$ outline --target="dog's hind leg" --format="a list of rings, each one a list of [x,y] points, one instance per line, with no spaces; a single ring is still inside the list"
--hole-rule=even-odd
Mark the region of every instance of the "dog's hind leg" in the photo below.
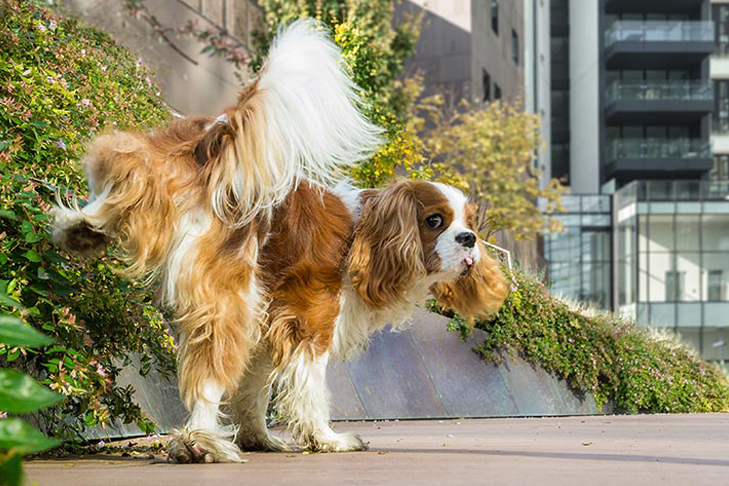
[[[242,450],[281,451],[286,450],[287,446],[285,442],[269,433],[266,423],[266,416],[270,400],[271,390],[270,376],[273,368],[270,350],[268,344],[262,344],[257,347],[238,388],[230,401],[232,420],[238,427],[236,443]]]
[[[220,407],[223,402],[229,402],[245,372],[260,337],[259,323],[261,294],[256,281],[254,264],[250,263],[256,255],[256,239],[252,238],[232,243],[219,235],[214,227],[188,248],[189,256],[179,266],[181,275],[176,277],[175,299],[182,340],[179,357],[178,376],[181,394],[186,405],[191,412],[189,419],[183,428],[175,433],[168,446],[169,460],[180,462],[243,462],[239,448],[235,444],[236,425],[224,425]]]

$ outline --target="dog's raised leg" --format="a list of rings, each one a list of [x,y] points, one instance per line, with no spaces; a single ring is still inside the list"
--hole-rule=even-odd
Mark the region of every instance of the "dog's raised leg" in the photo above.
[[[269,433],[266,423],[266,416],[270,399],[271,389],[270,378],[272,370],[271,354],[268,345],[262,344],[254,352],[253,356],[237,390],[231,399],[230,404],[233,421],[239,426],[236,438],[236,444],[243,450],[282,451],[287,449],[285,442]]]
[[[279,394],[276,398],[277,410],[284,415],[295,439],[302,447],[321,452],[341,452],[367,450],[366,444],[355,433],[337,433],[329,426],[329,395],[326,383],[326,369],[329,357],[327,352],[317,356],[305,349],[298,349],[282,367],[277,378],[279,386]]]
[[[224,392],[223,387],[212,381],[207,381],[204,386],[203,396],[199,397],[195,402],[190,417],[183,428],[174,432],[172,438],[167,445],[168,459],[173,462],[244,462],[240,451],[233,441],[235,434],[235,427],[221,425],[219,418],[219,408]]]

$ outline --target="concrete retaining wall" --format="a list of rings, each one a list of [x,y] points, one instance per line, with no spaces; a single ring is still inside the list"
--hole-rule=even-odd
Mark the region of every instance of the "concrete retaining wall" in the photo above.
[[[484,332],[476,330],[466,343],[462,342],[457,333],[446,331],[447,318],[417,310],[412,327],[396,334],[388,331],[376,334],[366,352],[349,362],[330,363],[328,378],[332,399],[332,418],[338,420],[488,417],[592,414],[599,413],[592,396],[579,396],[564,383],[540,368],[535,368],[520,358],[505,355],[502,365],[486,364],[473,348],[484,340]],[[181,424],[187,415],[178,396],[176,385],[153,373],[144,378],[140,377],[134,365],[123,371],[120,381],[136,388],[135,398],[145,411],[159,423],[159,432],[164,433]],[[92,435],[99,437],[140,435],[137,427],[122,426],[96,432]]]

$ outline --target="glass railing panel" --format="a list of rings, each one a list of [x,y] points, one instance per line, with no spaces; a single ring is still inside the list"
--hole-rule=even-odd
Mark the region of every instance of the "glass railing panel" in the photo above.
[[[713,100],[713,88],[709,82],[699,81],[683,81],[667,83],[655,83],[647,82],[637,83],[633,82],[615,81],[607,88],[607,100],[609,103],[617,101],[628,100],[644,100],[648,101],[671,100],[698,100]]]
[[[714,23],[710,21],[617,21],[605,32],[605,44],[607,48],[615,43],[624,41],[635,42],[714,42]]]
[[[655,159],[668,158],[691,159],[707,158],[711,157],[711,148],[710,144],[701,140],[681,139],[617,139],[608,143],[607,148],[607,158],[611,161],[618,159],[647,159],[651,158]]]

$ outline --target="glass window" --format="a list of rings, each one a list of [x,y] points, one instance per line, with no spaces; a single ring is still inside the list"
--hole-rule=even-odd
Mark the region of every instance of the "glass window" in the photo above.
[[[714,155],[714,165],[712,170],[710,173],[710,178],[714,180],[722,180],[729,179],[729,156],[725,155]]]
[[[729,251],[729,215],[704,214],[702,217],[702,246],[704,251]]]
[[[675,225],[676,233],[676,244],[677,250],[692,250],[696,251],[700,249],[699,244],[699,237],[700,233],[699,228],[699,215],[676,215],[676,221]]]
[[[714,302],[719,301],[729,301],[729,253],[721,253],[712,252],[703,254],[703,269],[705,272],[703,285],[706,290],[702,296],[702,300]],[[729,321],[729,313],[725,318]]]
[[[488,102],[491,98],[491,83],[490,76],[486,70],[482,70],[482,82],[483,98],[483,102]]]
[[[648,245],[647,251],[651,252],[664,252],[674,250],[674,215],[653,214],[649,216],[648,225],[647,241]]]
[[[714,109],[712,113],[712,132],[721,134],[729,132],[729,80],[714,80]]]
[[[702,320],[702,303],[681,303],[677,305],[677,326],[682,327],[695,327],[701,324]]]
[[[675,274],[673,254],[669,253],[649,253],[647,260],[647,276],[648,302],[664,302],[668,300],[672,301],[676,300],[682,277]]]
[[[649,319],[651,324],[654,326],[666,328],[674,328],[676,325],[676,305],[671,303],[672,304],[651,304],[649,310],[650,314]]]
[[[496,84],[494,84],[494,99],[496,100],[500,100],[502,96],[502,92],[500,86]]]
[[[499,23],[498,19],[499,13],[499,9],[498,0],[491,0],[491,27],[494,33],[498,35],[499,33]]]
[[[517,64],[519,64],[519,40],[518,35],[516,31],[512,29],[512,57],[513,61]]]
[[[682,341],[694,349],[698,352],[700,352],[700,343],[701,339],[700,335],[701,331],[700,327],[698,325],[695,327],[683,327],[679,328],[679,334]]]
[[[704,344],[702,356],[704,359],[711,360],[716,360],[723,361],[729,359],[729,328],[720,328],[706,327],[703,329],[704,337]]]
[[[708,270],[708,280],[707,287],[708,297],[708,301],[721,301],[724,293],[724,281],[725,279],[723,270]]]
[[[599,263],[591,262],[583,264],[582,272],[583,278],[582,284],[583,286],[581,300],[594,304],[601,307],[605,307],[609,305],[610,281],[610,263]]]
[[[708,303],[704,304],[704,325],[714,327],[727,327],[729,323],[727,316],[729,316],[729,303],[717,303]]]
[[[676,264],[676,273],[681,276],[675,289],[677,301],[690,302],[699,301],[700,297],[701,275],[700,254],[696,252],[679,252],[675,254]]]
[[[679,300],[679,296],[683,293],[685,285],[685,272],[681,272],[672,270],[665,272],[665,301],[675,301]]]

